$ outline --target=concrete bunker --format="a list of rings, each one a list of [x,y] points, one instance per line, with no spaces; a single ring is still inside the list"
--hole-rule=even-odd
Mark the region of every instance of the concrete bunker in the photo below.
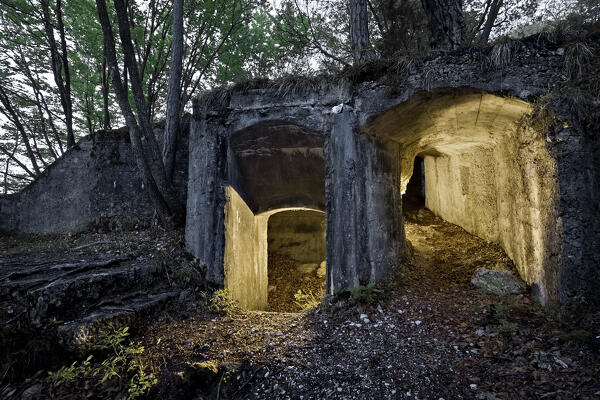
[[[281,254],[301,264],[313,263],[319,265],[324,259],[325,251],[324,228],[325,181],[323,147],[324,143],[323,136],[306,128],[281,121],[265,121],[236,132],[229,138],[227,153],[228,157],[229,184],[226,188],[224,219],[225,246],[223,263],[224,285],[234,299],[247,309],[267,310],[269,303],[269,239]],[[280,278],[272,293],[290,283]],[[315,225],[315,214],[321,222]],[[300,288],[289,288],[292,294]]]
[[[532,105],[522,100],[465,88],[457,88],[418,93],[405,102],[383,113],[361,128],[365,132],[383,137],[397,145],[401,174],[401,187],[405,197],[412,198],[419,189],[408,186],[424,180],[424,205],[438,216],[486,240],[500,244],[514,262],[521,277],[544,299],[556,297],[556,279],[561,260],[560,251],[562,230],[558,213],[558,176],[556,162],[546,148],[546,132],[539,131],[543,124],[531,123]],[[411,180],[414,171],[421,176]]]

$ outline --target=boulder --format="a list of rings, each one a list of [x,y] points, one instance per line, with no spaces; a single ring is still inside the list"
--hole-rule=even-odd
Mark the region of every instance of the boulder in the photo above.
[[[476,288],[485,292],[497,295],[516,294],[524,292],[526,288],[526,286],[520,278],[511,273],[506,271],[492,270],[484,268],[479,268],[475,271],[475,275],[471,282]]]

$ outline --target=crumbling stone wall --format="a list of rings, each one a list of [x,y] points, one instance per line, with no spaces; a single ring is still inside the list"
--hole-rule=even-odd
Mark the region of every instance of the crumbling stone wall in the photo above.
[[[414,156],[425,156],[430,178],[445,182],[457,180],[435,204],[431,196],[430,208],[474,233],[501,243],[542,302],[579,300],[600,301],[599,283],[600,247],[600,121],[598,107],[582,96],[571,97],[573,82],[562,79],[571,40],[599,40],[596,36],[549,41],[538,37],[447,53],[438,52],[421,59],[383,65],[376,62],[334,78],[284,79],[276,82],[262,81],[213,92],[195,101],[189,141],[189,164],[184,139],[181,143],[176,180],[187,203],[186,244],[189,251],[207,265],[207,280],[217,285],[230,285],[238,298],[251,296],[253,304],[262,304],[266,288],[263,271],[256,269],[254,258],[262,260],[265,240],[253,247],[251,259],[237,259],[234,229],[232,189],[247,208],[243,214],[266,230],[266,215],[278,208],[301,206],[326,211],[327,293],[383,279],[401,263],[405,242],[402,215],[401,193],[412,173]],[[77,230],[107,220],[118,226],[129,216],[150,215],[149,205],[134,165],[126,138],[96,135],[96,140],[85,139],[21,193],[0,198],[0,230],[47,233]],[[248,156],[264,155],[260,130],[269,126],[296,126],[300,136],[308,132],[322,141],[323,146],[290,146],[272,140],[267,153],[282,162],[267,172],[261,186],[248,180],[249,165],[235,145],[235,134],[258,127],[255,144],[248,146]],[[491,108],[480,113],[486,98],[501,99],[500,104],[525,104],[528,109],[542,100],[558,119],[532,138],[527,131],[510,131],[515,139],[509,142],[484,139],[509,132],[526,112],[501,113]],[[488,117],[485,135],[443,121],[459,121],[462,114],[474,120]],[[313,161],[298,164],[297,175],[277,176],[288,156],[290,160],[305,151]],[[261,195],[284,186],[273,182],[292,182],[303,175],[311,177],[303,185],[290,186],[283,197]],[[519,184],[509,190],[510,174],[498,179],[500,169],[507,169],[511,164],[520,175]],[[493,169],[488,159],[498,156],[491,145],[507,147]],[[323,191],[313,192],[320,182],[313,164],[322,162]],[[528,224],[535,225],[534,236],[514,234]],[[493,196],[507,206],[502,212],[493,212]],[[500,133],[491,128],[509,114]],[[465,97],[483,100],[480,107],[464,101]],[[526,204],[531,215],[519,214],[519,204]],[[486,184],[494,176],[500,182],[493,188]],[[432,106],[445,95],[444,107]],[[530,247],[516,248],[529,238]],[[463,160],[472,155],[468,166],[459,161]],[[533,251],[536,257],[522,256]]]
[[[50,166],[31,184],[20,192],[0,197],[0,231],[49,234],[80,231],[88,229],[109,230],[133,229],[149,225],[153,210],[138,173],[126,129],[107,132],[99,131],[93,135],[82,138],[76,145]],[[187,195],[187,160],[188,130],[184,129],[178,146],[177,155],[178,159],[174,176],[174,183],[178,190],[181,201],[185,203]],[[158,136],[162,135],[162,127],[157,125],[155,132]]]
[[[489,147],[474,145],[463,156],[471,156],[471,171],[434,147],[421,155],[429,159],[430,175],[434,164],[447,164],[457,175],[437,174],[438,179],[449,180],[465,175],[457,187],[444,189],[463,197],[457,211],[444,199],[430,206],[457,223],[473,233],[500,243],[514,259],[522,274],[542,302],[597,299],[599,241],[597,132],[598,112],[586,115],[587,126],[566,100],[568,91],[560,79],[565,63],[565,44],[543,42],[539,37],[510,43],[507,60],[497,60],[490,56],[498,48],[472,49],[445,54],[437,53],[423,59],[396,65],[391,72],[362,72],[348,79],[295,82],[268,82],[216,92],[196,101],[191,143],[190,182],[188,202],[187,245],[189,250],[207,264],[209,280],[217,284],[224,283],[222,256],[226,235],[221,211],[225,206],[224,188],[233,184],[228,178],[227,163],[217,159],[205,162],[218,147],[225,156],[231,135],[244,128],[269,120],[285,121],[322,133],[325,138],[325,205],[327,232],[327,292],[332,293],[339,289],[380,280],[401,262],[404,243],[400,191],[411,176],[414,157],[423,151],[427,121],[408,129],[407,119],[443,93],[456,101],[445,109],[449,114],[471,113],[475,120],[480,115],[477,107],[463,110],[461,97],[466,92],[478,99],[486,97],[504,99],[508,105],[521,102],[526,107],[506,114],[506,129],[514,129],[535,103],[544,97],[560,122],[552,124],[534,140],[524,131],[510,133],[514,140],[496,142],[507,148],[494,170],[487,159],[497,156]],[[492,128],[499,113],[491,102],[486,122]],[[496,170],[510,168],[513,163],[518,184],[510,189],[510,173]],[[401,106],[416,97],[424,101],[413,109]],[[506,207],[499,214],[493,198],[499,196]],[[530,233],[516,234],[528,224],[536,225]],[[524,203],[531,215],[516,212]],[[488,202],[489,207],[473,208],[478,201]],[[464,197],[468,197],[471,209],[465,208]],[[499,180],[496,188],[484,183]]]

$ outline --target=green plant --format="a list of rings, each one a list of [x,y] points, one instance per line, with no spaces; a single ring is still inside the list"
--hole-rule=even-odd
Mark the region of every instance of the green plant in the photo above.
[[[592,339],[593,335],[589,332],[585,330],[581,329],[577,329],[560,335],[560,337],[563,341],[574,344],[582,344],[586,343]]]
[[[149,372],[149,368],[145,364],[143,358],[144,348],[140,342],[132,342],[127,345],[123,344],[129,335],[128,327],[109,331],[101,331],[96,342],[92,348],[97,351],[108,351],[108,356],[95,366],[91,365],[92,355],[80,364],[76,361],[69,366],[61,367],[57,372],[49,372],[50,380],[57,386],[80,378],[87,379],[100,379],[100,383],[105,383],[105,393],[111,395],[119,394],[122,399],[135,399],[148,392],[157,382],[155,375]]]
[[[302,290],[299,290],[294,294],[295,302],[303,311],[307,311],[314,308],[318,307],[321,303],[322,293],[320,295],[319,293],[315,294],[310,290],[306,292],[302,292]]]
[[[73,380],[81,376],[89,374],[92,370],[90,364],[91,364],[92,354],[87,359],[81,362],[80,364],[76,361],[68,366],[64,366],[55,372],[49,372],[50,379],[55,385],[59,385]]]
[[[511,314],[514,310],[516,306],[516,297],[513,295],[507,295],[502,298],[502,303],[496,304],[494,306],[494,312],[495,316],[498,321],[499,325],[499,332],[510,334],[516,332],[518,328],[518,324],[509,320]]]
[[[505,319],[500,319],[499,322],[499,328],[500,332],[504,333],[511,334],[517,331],[518,329],[518,324],[514,322],[511,322]]]
[[[369,305],[373,303],[375,299],[374,294],[375,290],[374,289],[374,284],[372,283],[365,286],[361,285],[349,289],[350,294],[353,301],[358,304]]]
[[[210,308],[214,311],[221,313],[228,314],[235,310],[237,307],[237,301],[232,299],[227,289],[221,289],[214,291],[210,299]]]

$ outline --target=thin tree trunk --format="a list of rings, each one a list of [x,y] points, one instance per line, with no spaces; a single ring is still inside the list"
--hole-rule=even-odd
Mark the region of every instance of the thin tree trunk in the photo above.
[[[462,9],[462,0],[421,0],[422,5],[428,20],[428,26],[430,37],[430,48],[438,50],[453,50],[457,49],[463,44],[465,27]]]
[[[501,8],[503,4],[503,0],[493,0],[488,14],[480,37],[479,38],[479,43],[484,44],[488,42],[490,34],[498,15]]]
[[[65,122],[67,126],[67,148],[74,146],[74,139],[72,125],[72,105],[70,95],[70,77],[67,67],[65,79],[68,75],[68,85],[69,89],[67,91],[66,79],[63,81],[62,71],[66,63],[68,68],[68,63],[65,52],[64,58],[59,54],[58,47],[54,35],[54,29],[52,25],[52,18],[50,12],[50,8],[48,0],[41,0],[42,11],[44,28],[50,49],[51,60],[53,76],[59,92],[61,100],[61,104],[65,115]],[[66,41],[64,41],[64,50],[66,53]],[[61,38],[61,46],[64,39],[65,38]],[[63,32],[64,35],[64,27]]]
[[[350,31],[351,49],[355,65],[367,60],[375,58],[374,50],[371,47],[369,39],[368,24],[368,19],[367,0],[350,0]]]
[[[73,129],[73,113],[71,93],[71,85],[70,70],[68,60],[67,45],[63,20],[62,13],[62,0],[56,0],[56,16],[61,44],[61,52],[62,64],[64,75],[64,82],[65,100],[66,106],[65,115],[67,131],[67,147],[69,148],[75,145],[75,141]]]
[[[145,157],[139,129],[138,125],[130,105],[128,97],[120,77],[119,68],[116,57],[115,43],[111,25],[106,6],[105,0],[96,0],[97,10],[103,33],[105,53],[108,63],[109,73],[120,108],[128,126],[133,151],[136,162],[146,189],[160,219],[165,226],[172,227],[171,212],[168,205],[165,201],[155,181],[150,168]]]
[[[143,135],[147,142],[149,150],[147,154],[149,159],[147,160],[152,170],[152,175],[158,187],[170,209],[177,218],[183,216],[183,208],[174,192],[173,188],[167,180],[161,152],[152,129],[151,122],[147,110],[148,110],[142,86],[142,82],[139,75],[139,71],[132,42],[127,9],[123,0],[114,0],[115,8],[117,16],[123,53],[129,76],[130,83],[137,112]]]
[[[102,91],[103,101],[103,129],[106,133],[106,131],[110,130],[110,124],[109,101],[109,85],[107,73],[107,67],[106,56],[103,56],[103,62],[101,68]]]
[[[40,175],[40,170],[37,163],[34,153],[30,144],[28,136],[18,116],[12,106],[8,97],[6,93],[2,87],[0,87],[0,101],[8,114],[7,116],[15,125],[23,141],[26,148],[27,155],[31,163],[36,175]]]
[[[184,0],[174,0],[173,7],[172,54],[168,87],[166,118],[165,130],[163,137],[163,160],[168,181],[171,183],[175,166],[175,157],[179,130],[180,118],[180,85],[182,73],[183,42],[184,38],[183,29],[183,18]]]

